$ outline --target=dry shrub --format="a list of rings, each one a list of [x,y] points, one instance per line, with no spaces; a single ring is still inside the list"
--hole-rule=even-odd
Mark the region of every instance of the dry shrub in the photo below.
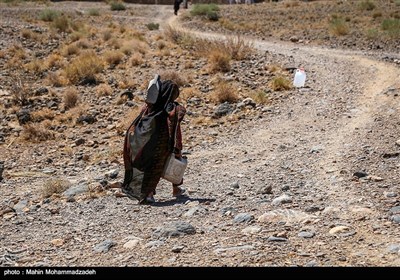
[[[270,83],[270,87],[275,91],[279,91],[292,89],[291,88],[291,81],[286,78],[282,76],[277,76],[279,77],[275,77]]]
[[[274,73],[278,72],[282,70],[282,67],[278,65],[274,64],[269,64],[271,65],[266,65],[265,68],[268,72],[273,73]]]
[[[20,106],[28,104],[28,100],[31,92],[28,85],[26,85],[25,81],[21,78],[21,74],[17,71],[12,77],[13,82],[11,90],[12,96],[12,101],[14,105],[20,105]]]
[[[102,33],[102,37],[104,42],[109,41],[112,37],[112,30],[108,29],[106,31],[105,29]]]
[[[62,16],[55,18],[52,24],[52,25],[57,31],[62,32],[70,32],[70,22],[67,16],[63,15]]]
[[[182,47],[186,48],[194,46],[196,42],[195,38],[187,32],[174,28],[169,25],[168,25],[164,28],[164,32],[163,34],[166,39]]]
[[[132,66],[138,66],[143,64],[143,59],[141,54],[140,53],[136,53],[130,58],[129,63]]]
[[[216,88],[212,93],[210,97],[211,100],[218,103],[222,103],[226,102],[233,103],[238,101],[239,97],[237,91],[237,89],[229,83],[225,81],[222,81],[217,84]]]
[[[254,47],[251,43],[247,42],[239,35],[235,37],[230,37],[225,41],[222,42],[222,46],[224,50],[224,51],[228,53],[232,59],[237,60],[241,60],[245,59],[251,55],[254,51]]]
[[[231,68],[230,61],[231,61],[231,57],[226,53],[220,50],[215,49],[210,52],[208,59],[210,67],[210,71],[213,73],[218,72],[229,72]]]
[[[72,43],[74,44],[70,44],[66,46],[62,49],[62,54],[65,56],[75,55],[79,54],[80,50],[76,43]]]
[[[75,42],[83,38],[84,36],[85,35],[81,32],[73,31],[75,32],[72,32],[69,36],[69,38],[71,42]]]
[[[64,67],[63,66],[64,64],[62,56],[61,56],[58,54],[50,54],[52,55],[48,56],[45,62],[47,69],[56,68]]]
[[[39,35],[31,30],[25,28],[21,30],[21,36],[26,39],[31,39],[35,40],[39,39]]]
[[[213,121],[210,117],[202,116],[197,116],[192,119],[192,123],[196,125],[198,125],[209,126]]]
[[[329,28],[332,34],[339,36],[347,35],[349,32],[349,28],[344,19],[339,17],[333,17],[330,22],[329,24],[330,24]]]
[[[149,46],[147,43],[142,41],[138,39],[132,39],[130,40],[124,44],[127,47],[131,48],[133,51],[138,52],[142,54],[146,54],[148,52]]]
[[[124,42],[121,48],[120,49],[121,52],[128,56],[132,54],[134,49],[132,45],[132,44],[129,43],[131,42]]]
[[[71,61],[71,62],[64,70],[65,75],[68,80],[72,83],[76,83],[84,81],[91,82],[96,80],[95,74],[96,74],[102,71],[104,67],[101,58],[97,56],[94,51],[86,51],[78,57]]]
[[[250,92],[249,97],[250,97],[258,104],[268,104],[270,102],[268,94],[265,91],[259,90],[257,91]]]
[[[166,70],[160,72],[160,76],[162,80],[170,80],[174,82],[180,87],[185,86],[183,85],[187,84],[187,80],[185,76],[176,71],[172,70]]]
[[[83,105],[76,106],[67,111],[63,114],[56,117],[56,120],[61,123],[65,123],[74,124],[79,117],[86,113],[87,113],[88,107],[88,106],[83,104]]]
[[[217,51],[224,53],[231,58],[235,60],[242,60],[248,57],[254,52],[254,48],[252,44],[247,42],[239,35],[235,37],[228,37],[227,40],[217,41],[219,40],[211,41],[204,39],[197,39],[194,47],[199,54],[203,56],[209,56],[210,53]]]
[[[123,44],[121,40],[117,38],[112,38],[109,42],[108,44],[110,44],[108,45],[114,49],[119,49],[121,48]]]
[[[41,194],[45,198],[47,198],[54,194],[61,194],[71,186],[71,184],[69,181],[57,178],[53,179],[50,179],[44,183]]]
[[[26,64],[25,65],[25,69],[30,72],[32,73],[39,74],[43,71],[45,70],[45,65],[43,65],[42,61],[38,59],[33,59],[32,61]]]
[[[65,90],[63,94],[63,99],[64,107],[67,111],[68,110],[72,108],[75,107],[79,100],[79,98],[78,91],[74,88],[69,88]]]
[[[123,59],[124,55],[122,52],[118,51],[108,51],[104,53],[104,60],[110,65],[117,65],[121,63]]]
[[[88,49],[92,48],[92,46],[88,40],[84,38],[76,42],[76,46],[79,48],[84,49]]]
[[[105,84],[100,84],[100,85],[96,87],[96,92],[97,96],[107,96],[112,95],[113,90],[112,89],[110,86],[111,85]]]
[[[49,140],[55,139],[55,136],[53,132],[49,130],[42,124],[36,124],[38,123],[34,124],[28,124],[23,126],[22,134],[22,138],[27,141],[35,143],[41,142]]]
[[[41,122],[45,120],[50,120],[54,119],[55,115],[54,111],[48,108],[45,108],[40,110],[32,112],[31,114],[31,118],[33,122]],[[42,125],[46,126],[45,124]]]
[[[194,68],[194,65],[192,61],[185,61],[184,64],[184,69],[190,69]]]
[[[58,72],[49,72],[46,77],[47,80],[47,84],[56,87],[61,87],[67,85],[68,82],[65,77]]]
[[[136,87],[135,79],[129,78],[131,77],[123,76],[122,77],[118,79],[118,88],[121,89],[126,89],[131,88],[131,89]]]
[[[162,40],[158,40],[160,41],[157,41],[156,45],[158,50],[163,50],[167,45],[165,41]]]
[[[5,58],[6,56],[6,51],[4,50],[0,50],[0,58]]]
[[[198,89],[194,88],[184,88],[180,90],[180,95],[178,99],[178,103],[179,101],[183,101],[185,102],[190,99],[194,97],[201,97],[201,93]]]

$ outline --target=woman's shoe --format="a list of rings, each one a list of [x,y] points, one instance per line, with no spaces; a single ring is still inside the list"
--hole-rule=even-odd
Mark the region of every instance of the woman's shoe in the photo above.
[[[150,204],[155,203],[155,201],[154,196],[149,196],[139,201],[139,204],[146,205]]]
[[[173,194],[173,197],[178,197],[182,196],[186,193],[186,189],[183,188],[178,186],[177,189],[178,187],[179,191],[180,192]]]
[[[133,200],[136,200],[137,199],[134,195],[132,191],[128,188],[124,187],[121,188],[122,193],[123,193],[129,198]]]

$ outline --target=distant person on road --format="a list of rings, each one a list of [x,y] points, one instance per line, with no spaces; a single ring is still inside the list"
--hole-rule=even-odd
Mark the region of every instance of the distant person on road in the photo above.
[[[184,1],[182,0],[175,0],[174,3],[174,14],[177,15],[178,15],[178,11],[180,7],[180,4]]]
[[[182,159],[182,137],[180,124],[187,110],[175,100],[179,97],[179,88],[177,84],[170,80],[161,81],[160,77],[156,74],[156,78],[150,82],[147,94],[146,101],[140,113],[132,123],[128,129],[125,136],[124,149],[123,158],[124,156],[125,174],[124,181],[122,185],[122,192],[126,194],[129,198],[139,200],[139,204],[150,204],[155,202],[156,187],[160,180],[169,155],[173,153],[176,158]],[[180,187],[183,182],[183,178],[179,184],[173,184],[173,197],[179,197],[185,193],[185,189]]]

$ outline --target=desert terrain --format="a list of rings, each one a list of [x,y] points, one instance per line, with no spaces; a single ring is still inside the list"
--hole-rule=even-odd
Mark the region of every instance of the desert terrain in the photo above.
[[[400,265],[400,22],[400,1],[339,1],[288,1],[206,7],[204,12],[192,4],[175,16],[171,5],[149,5],[76,1],[48,2],[0,1],[0,266],[76,266],[195,267],[248,266],[252,267],[327,266],[387,267]],[[125,131],[143,104],[147,84],[159,72],[162,79],[174,79],[181,88],[180,102],[188,110],[182,125],[184,152],[189,162],[183,182],[189,196],[173,199],[171,184],[162,179],[157,189],[156,204],[139,205],[122,194],[119,188],[124,176],[122,150]],[[302,65],[307,75],[305,86],[297,89],[292,84],[295,70]]]

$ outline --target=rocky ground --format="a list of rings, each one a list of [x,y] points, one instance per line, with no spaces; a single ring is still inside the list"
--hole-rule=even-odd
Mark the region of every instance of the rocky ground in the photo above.
[[[113,89],[110,95],[95,95],[99,86],[74,85],[80,94],[80,113],[65,116],[71,111],[64,108],[63,95],[70,85],[50,86],[37,73],[23,72],[31,93],[26,104],[16,104],[13,91],[15,64],[7,64],[12,57],[8,51],[1,56],[1,160],[4,164],[1,183],[0,264],[4,266],[400,266],[400,204],[399,199],[400,139],[399,132],[400,56],[393,49],[355,50],[280,41],[276,38],[260,40],[249,35],[247,39],[259,51],[245,61],[234,61],[231,70],[223,75],[224,79],[238,87],[240,99],[237,103],[215,104],[206,98],[214,89],[215,75],[206,72],[206,59],[192,57],[190,51],[171,48],[171,53],[161,56],[150,44],[141,66],[105,68],[98,80]],[[143,85],[156,71],[173,68],[188,80],[182,87],[182,101],[189,110],[183,126],[185,152],[190,162],[183,181],[189,197],[174,199],[170,183],[160,182],[155,205],[141,206],[121,194],[118,187],[123,178],[122,147],[124,126],[132,117],[127,113],[142,103]],[[166,28],[165,23],[190,29],[192,34],[206,38],[226,38],[215,29],[179,21],[188,12],[183,10],[178,18],[173,16],[171,7],[130,5],[128,11],[108,13],[106,4],[64,2],[52,7],[79,14],[93,6],[102,10],[100,19],[90,19],[94,25],[101,25],[105,18],[129,25],[142,32],[149,42]],[[66,41],[65,37],[54,36],[47,44],[33,43],[19,35],[23,28],[48,28],[40,22],[27,20],[26,15],[44,6],[1,6],[2,50],[18,43],[31,52],[41,53],[45,58]],[[272,91],[268,85],[274,74],[268,70],[270,65],[282,65],[283,74],[291,78],[296,67],[303,64],[307,72],[306,88]],[[49,107],[55,115],[47,127],[53,136],[46,141],[34,142],[23,137],[26,125],[39,121],[33,118],[25,123],[22,117]],[[259,89],[268,93],[269,102],[261,104],[250,99],[246,93]],[[145,13],[151,15],[152,21],[161,23],[161,29],[145,33],[143,26],[148,20],[140,16]],[[119,102],[120,94],[130,90],[136,98]],[[126,75],[134,84],[126,87],[120,85]],[[223,109],[230,113],[218,118]],[[57,192],[47,197],[49,188]],[[191,90],[197,90],[197,95],[189,96]]]

